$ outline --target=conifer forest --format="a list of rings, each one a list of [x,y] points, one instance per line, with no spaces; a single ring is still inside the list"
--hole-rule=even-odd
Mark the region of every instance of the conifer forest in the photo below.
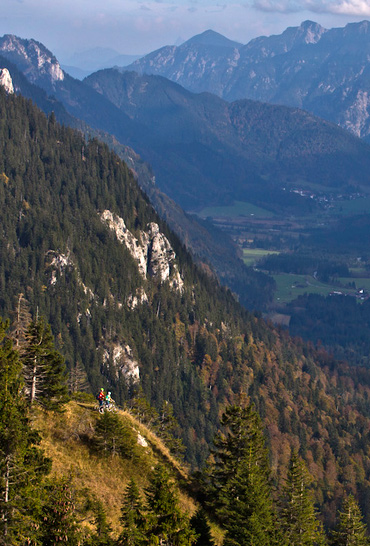
[[[0,202],[1,206],[0,285],[0,372],[2,391],[0,402],[0,544],[6,546],[103,545],[128,546],[273,546],[358,546],[370,543],[370,370],[347,365],[313,343],[290,337],[286,331],[262,319],[260,313],[245,310],[206,268],[197,267],[187,249],[158,216],[127,165],[104,143],[58,123],[53,113],[46,116],[30,100],[6,93],[0,86]],[[168,256],[166,277],[154,274],[156,264],[143,265],[136,254],[153,233],[157,235]],[[96,412],[96,394],[101,388],[112,393],[118,412]],[[147,243],[145,257],[154,257],[154,243]]]

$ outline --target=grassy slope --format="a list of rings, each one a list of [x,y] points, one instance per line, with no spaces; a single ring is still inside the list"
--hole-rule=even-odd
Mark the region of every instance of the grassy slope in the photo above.
[[[89,493],[103,501],[110,521],[116,534],[119,530],[119,523],[120,511],[124,491],[130,479],[134,478],[141,491],[148,485],[148,476],[155,465],[161,463],[170,468],[180,488],[181,508],[189,514],[193,513],[196,507],[195,501],[186,493],[186,486],[189,482],[189,477],[186,469],[175,460],[161,441],[146,427],[126,411],[120,410],[118,415],[148,442],[148,447],[137,446],[137,454],[131,459],[125,459],[118,456],[107,456],[99,454],[91,448],[88,440],[92,437],[95,425],[99,415],[92,404],[83,404],[72,401],[67,404],[64,414],[58,415],[38,411],[35,416],[35,425],[42,434],[43,439],[41,444],[47,456],[53,459],[52,476],[60,476],[72,473],[74,486],[78,491],[86,488]]]

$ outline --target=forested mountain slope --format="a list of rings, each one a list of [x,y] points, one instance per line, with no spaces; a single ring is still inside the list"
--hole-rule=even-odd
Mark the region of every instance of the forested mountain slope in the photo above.
[[[171,402],[187,448],[186,458],[194,466],[204,462],[224,407],[245,394],[252,399],[264,422],[271,452],[272,469],[275,475],[284,475],[293,445],[300,450],[316,480],[316,492],[326,518],[332,518],[343,489],[357,491],[367,498],[370,473],[368,450],[370,418],[368,372],[346,370],[324,353],[289,338],[239,306],[230,293],[197,269],[178,240],[157,217],[124,163],[104,145],[95,140],[88,142],[77,132],[58,125],[53,115],[48,118],[22,97],[8,96],[0,89],[0,189],[2,244],[0,250],[0,306],[3,317],[12,316],[21,292],[28,301],[31,312],[44,315],[51,324],[58,348],[65,357],[69,369],[84,368],[92,391],[102,386],[109,387],[118,402],[128,401],[141,389],[150,403],[159,409],[165,401]]]
[[[340,188],[344,191],[349,184],[368,185],[369,147],[343,130],[300,110],[245,100],[228,103],[211,94],[194,94],[159,76],[139,76],[132,72],[121,73],[111,68],[94,74],[83,80],[108,99],[144,131],[129,136],[134,148],[151,163],[159,178],[159,187],[186,209],[194,210],[210,204],[223,204],[237,200],[245,200],[277,210],[296,210],[311,204],[286,190],[297,184],[315,184]],[[127,138],[122,132],[130,132],[123,126],[121,132],[123,141]]]

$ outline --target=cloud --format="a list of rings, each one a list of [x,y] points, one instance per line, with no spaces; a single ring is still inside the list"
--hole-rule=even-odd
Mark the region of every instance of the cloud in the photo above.
[[[295,13],[303,11],[310,11],[314,13],[322,13],[357,16],[370,16],[370,0],[298,0],[254,0],[252,5],[257,10],[266,12]]]
[[[293,0],[254,0],[253,5],[254,8],[260,11],[269,12],[289,13],[301,11],[304,9],[302,6]]]
[[[343,0],[337,4],[332,4],[332,9],[328,12],[336,14],[352,15],[363,16],[370,16],[370,0]]]

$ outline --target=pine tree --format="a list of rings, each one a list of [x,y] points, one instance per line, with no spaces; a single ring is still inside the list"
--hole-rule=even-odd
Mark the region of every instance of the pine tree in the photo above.
[[[16,308],[14,314],[14,318],[11,329],[11,337],[14,341],[14,345],[20,355],[23,352],[26,344],[26,333],[30,323],[32,319],[31,314],[28,307],[28,301],[24,298],[24,294],[20,293],[18,296]]]
[[[332,532],[331,545],[334,546],[369,546],[370,543],[367,534],[367,529],[365,524],[362,520],[362,515],[358,504],[353,495],[349,495],[343,502],[342,510],[338,512],[338,518],[339,520],[336,529]]]
[[[213,540],[210,526],[208,522],[206,514],[203,508],[199,508],[191,518],[190,520],[190,524],[197,537],[194,546],[215,546],[214,540]]]
[[[67,399],[66,373],[64,361],[62,357],[55,349],[50,327],[45,322],[43,318],[31,322],[26,332],[26,345],[22,356],[22,360],[24,367],[25,384],[30,406],[37,400],[44,407],[49,410],[58,410]]]
[[[158,415],[158,420],[155,426],[155,430],[157,434],[164,442],[173,454],[180,458],[182,457],[185,449],[181,439],[175,437],[179,429],[179,425],[175,417],[172,404],[167,400],[163,402],[160,412]]]
[[[120,519],[123,528],[117,542],[116,546],[139,546],[147,543],[146,538],[146,519],[143,512],[143,505],[138,488],[134,480],[132,478],[126,490],[122,506]]]
[[[73,496],[73,492],[70,481],[70,477],[63,477],[58,479],[54,479],[47,487],[48,500],[45,504],[43,510],[43,517],[41,530],[43,546],[54,546],[65,543],[71,546],[79,546],[81,531],[76,520],[75,505]]]
[[[147,400],[141,388],[140,388],[138,393],[134,397],[131,402],[131,411],[137,418],[140,422],[144,423],[149,426],[153,425],[155,423],[159,421],[159,415],[155,408],[152,407]]]
[[[147,536],[149,544],[166,544],[180,546],[190,546],[194,541],[196,537],[190,526],[188,518],[180,511],[178,495],[173,482],[167,470],[159,464],[154,470],[150,480],[150,484],[146,491],[148,513],[148,523]]]
[[[310,479],[307,469],[303,460],[299,458],[297,452],[293,451],[291,455],[290,464],[281,502],[280,518],[282,531],[287,543],[293,546],[310,546],[321,545],[326,543],[321,523],[318,519],[314,504],[313,497],[309,489]]]
[[[211,464],[209,473],[211,505],[215,508],[217,515],[226,530],[225,545],[233,544],[266,546],[274,543],[275,529],[275,518],[271,493],[268,454],[265,444],[260,419],[251,406],[242,407],[236,406],[229,406],[223,415],[221,421],[226,430],[225,434],[219,434],[215,439],[214,463]]]
[[[97,449],[107,455],[121,455],[128,458],[133,456],[135,449],[136,442],[132,429],[124,424],[119,416],[116,414],[108,412],[104,412],[99,418],[96,425],[93,441]]]
[[[23,388],[22,365],[17,352],[13,350],[11,341],[6,336],[7,323],[0,321],[0,381],[3,388],[0,400],[0,535],[0,544],[22,545],[37,540],[42,498],[42,477],[49,472],[51,461],[43,456],[43,452],[37,447],[40,440],[38,433],[31,428],[26,401],[23,395]]]
[[[93,503],[93,508],[94,516],[93,523],[95,527],[95,531],[89,538],[87,542],[86,546],[109,546],[112,542],[112,529],[111,525],[107,522],[107,514],[103,504],[99,499],[95,499]]]
[[[76,361],[72,366],[69,371],[68,378],[68,389],[70,394],[76,394],[74,393],[89,391],[90,389],[88,380],[86,372],[80,362]]]

